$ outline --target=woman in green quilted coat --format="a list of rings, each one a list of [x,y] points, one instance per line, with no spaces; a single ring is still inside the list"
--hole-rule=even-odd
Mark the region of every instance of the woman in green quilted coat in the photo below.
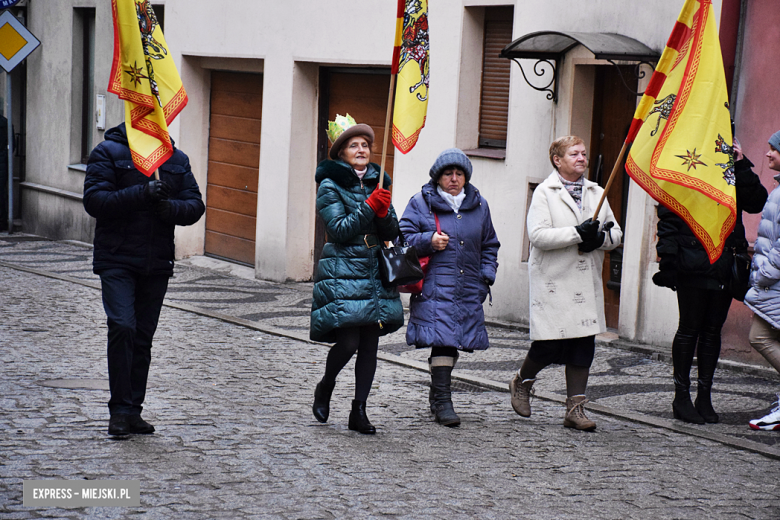
[[[329,154],[331,159],[318,164],[315,179],[319,186],[317,197],[317,210],[325,225],[328,238],[317,266],[313,296],[310,336],[312,340],[336,344],[329,350],[324,376],[315,389],[313,409],[314,418],[323,423],[328,420],[330,400],[338,374],[356,352],[355,375],[355,392],[348,428],[366,434],[375,434],[375,429],[366,416],[366,402],[376,370],[379,337],[397,330],[403,325],[403,311],[398,292],[393,288],[383,288],[379,270],[378,256],[382,242],[394,240],[399,233],[399,226],[388,189],[378,189],[380,166],[370,162],[374,133],[370,126],[357,123],[348,115],[329,123],[328,135],[333,144]],[[384,185],[389,187],[391,179],[385,174]]]

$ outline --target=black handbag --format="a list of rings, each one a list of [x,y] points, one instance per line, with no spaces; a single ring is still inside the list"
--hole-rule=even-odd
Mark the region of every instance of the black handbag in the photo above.
[[[731,275],[728,286],[729,292],[733,298],[739,301],[743,301],[746,294],[749,289],[749,279],[751,268],[751,257],[745,252],[737,252],[736,249],[732,248],[733,259],[731,269]]]
[[[379,252],[379,265],[383,283],[387,287],[395,287],[399,285],[405,285],[416,282],[424,278],[424,274],[419,261],[416,249],[404,242],[403,235],[400,235],[400,242],[404,244],[401,246],[394,245],[388,248],[383,244]]]

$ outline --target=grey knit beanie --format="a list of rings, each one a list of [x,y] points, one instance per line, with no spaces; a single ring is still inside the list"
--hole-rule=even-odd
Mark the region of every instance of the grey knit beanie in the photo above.
[[[450,148],[440,153],[436,160],[431,168],[429,173],[434,182],[438,182],[441,173],[448,167],[454,166],[460,168],[464,173],[468,184],[472,175],[472,163],[464,152],[456,148]]]
[[[780,131],[778,131],[771,136],[768,141],[771,146],[776,150],[780,151]]]

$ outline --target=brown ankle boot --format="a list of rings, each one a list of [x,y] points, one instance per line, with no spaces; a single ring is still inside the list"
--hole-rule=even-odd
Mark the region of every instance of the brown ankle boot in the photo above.
[[[515,412],[522,417],[530,417],[531,413],[530,399],[533,394],[532,388],[536,379],[528,379],[522,380],[518,374],[515,374],[509,385],[511,397],[511,404]]]
[[[588,401],[584,395],[579,395],[567,398],[566,403],[566,408],[567,410],[564,421],[564,426],[568,428],[572,428],[585,431],[592,431],[596,429],[596,423],[591,420],[585,415],[584,406]]]

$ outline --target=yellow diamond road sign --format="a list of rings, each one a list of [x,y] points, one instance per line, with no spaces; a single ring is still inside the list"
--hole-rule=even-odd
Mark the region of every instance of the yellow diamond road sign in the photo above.
[[[0,16],[0,66],[7,72],[9,72],[20,63],[32,52],[40,45],[39,40],[26,29],[26,27],[13,16],[10,11],[4,11]]]

